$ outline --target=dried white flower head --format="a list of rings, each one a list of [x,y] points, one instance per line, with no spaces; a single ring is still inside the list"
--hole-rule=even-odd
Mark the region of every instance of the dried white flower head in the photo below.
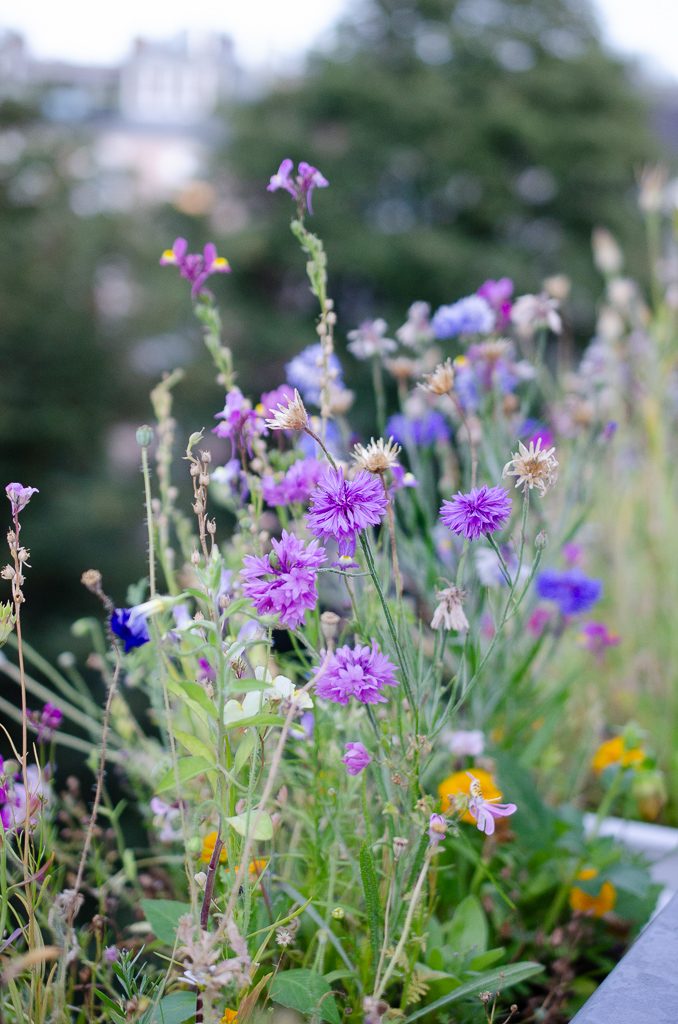
[[[439,603],[435,610],[431,623],[431,628],[435,629],[442,628],[449,631],[466,632],[470,626],[463,609],[464,591],[456,586],[452,586],[436,593],[436,597]]]
[[[562,321],[558,311],[558,301],[543,293],[539,295],[523,295],[516,300],[511,310],[511,320],[521,335],[529,337],[538,329],[547,328],[556,334],[560,334],[562,327]]]
[[[352,456],[359,468],[375,474],[382,474],[397,465],[401,448],[390,436],[387,442],[380,437],[377,441],[373,437],[367,447],[356,443]]]
[[[385,359],[384,366],[394,379],[398,381],[407,381],[419,375],[421,371],[421,361],[404,356],[398,356],[392,359]]]
[[[436,395],[441,396],[449,393],[453,388],[455,373],[451,359],[448,358],[445,362],[438,364],[432,373],[425,375],[423,382],[420,383],[420,387],[425,390]]]
[[[397,348],[396,341],[386,336],[387,324],[383,319],[379,318],[371,321],[365,321],[356,329],[348,333],[349,342],[348,349],[358,359],[365,360],[377,357],[382,357]]]
[[[541,449],[542,439],[540,436],[536,442],[531,441],[528,448],[522,442],[518,441],[518,452],[513,454],[512,459],[505,465],[502,477],[516,476],[516,488],[528,489],[536,488],[542,496],[554,485],[557,479],[558,462],[555,453],[555,447]]]
[[[279,404],[271,418],[266,420],[266,426],[273,430],[303,430],[309,426],[309,417],[299,392],[295,388],[294,397],[286,406]]]

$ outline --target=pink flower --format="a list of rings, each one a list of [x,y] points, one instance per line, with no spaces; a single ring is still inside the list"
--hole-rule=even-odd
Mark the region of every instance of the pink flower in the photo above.
[[[324,539],[333,539],[337,542],[340,557],[352,558],[355,552],[357,536],[361,531],[380,522],[387,509],[387,501],[380,478],[365,471],[358,472],[352,480],[346,480],[342,469],[329,468],[312,495],[311,506],[306,518],[306,523],[313,534]]]
[[[517,811],[517,807],[514,803],[503,804],[484,799],[479,781],[470,771],[468,774],[471,779],[470,792],[468,811],[476,821],[476,826],[479,831],[487,835],[492,835],[495,831],[495,818],[510,816]]]
[[[436,846],[445,839],[447,823],[445,817],[437,813],[433,813],[430,817],[429,821],[428,834],[431,846]]]
[[[288,192],[301,206],[304,202],[309,213],[313,213],[311,202],[311,194],[314,189],[328,187],[329,183],[318,169],[304,161],[299,162],[297,178],[292,175],[294,163],[290,158],[286,158],[281,163],[277,172],[271,176],[267,190],[271,192],[282,189]]]
[[[618,646],[621,641],[620,636],[610,632],[605,624],[598,622],[589,622],[584,625],[581,634],[583,646],[594,655],[598,661],[602,661],[608,648]]]
[[[397,686],[397,681],[394,675],[395,667],[381,651],[373,639],[371,646],[341,647],[328,659],[325,669],[316,687],[317,696],[345,706],[351,697],[364,704],[382,703],[387,701],[381,691],[387,686]]]
[[[362,743],[358,742],[350,742],[345,744],[346,753],[342,760],[349,775],[355,776],[361,773],[372,760],[371,756]]]
[[[317,603],[317,570],[325,560],[325,550],[314,540],[306,543],[283,529],[281,540],[272,540],[272,551],[264,557],[246,556],[241,574],[244,594],[251,599],[258,613],[278,615],[280,625],[294,630],[303,622],[306,611],[314,609]]]
[[[28,487],[24,487],[21,483],[13,482],[5,486],[6,494],[11,504],[12,514],[15,517],[24,509],[30,500],[33,494],[39,493],[38,488]]]

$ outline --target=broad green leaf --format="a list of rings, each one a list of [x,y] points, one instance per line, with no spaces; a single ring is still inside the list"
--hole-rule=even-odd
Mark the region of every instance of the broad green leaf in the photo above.
[[[255,732],[250,730],[241,738],[238,744],[235,755],[234,764],[235,773],[237,776],[245,764],[250,758],[257,742],[257,736]]]
[[[193,755],[199,757],[203,757],[206,761],[211,762],[212,767],[216,767],[216,759],[215,754],[205,742],[192,734],[175,728],[174,733],[176,740],[180,743]]]
[[[181,1024],[192,1019],[195,1015],[196,1009],[196,993],[189,991],[180,991],[166,996],[159,1002],[152,1015],[150,1024]]]
[[[174,789],[177,782],[180,786],[201,774],[213,771],[213,764],[202,757],[192,756],[178,759],[176,773],[173,766],[162,776],[155,788],[155,792],[159,793]]]
[[[505,947],[496,947],[474,957],[469,964],[469,968],[474,971],[480,971],[485,970],[502,960],[506,952]]]
[[[236,832],[242,836],[250,834],[256,840],[268,840],[272,839],[273,833],[273,824],[270,815],[266,812],[260,812],[255,809],[248,814],[243,814],[224,819]]]
[[[485,914],[477,897],[469,893],[457,906],[448,930],[447,941],[459,954],[474,951],[478,954],[485,952],[487,948],[488,934],[488,927]]]
[[[542,965],[532,962],[517,963],[482,973],[475,978],[458,986],[449,993],[430,1004],[419,1008],[403,1020],[401,1024],[409,1024],[423,1017],[436,1012],[452,1003],[482,991],[503,992],[508,988],[541,973],[544,969]]]
[[[323,977],[307,969],[298,968],[284,971],[277,975],[270,988],[270,998],[286,1007],[307,1015],[315,1012],[322,1020],[334,1024],[340,1024],[340,1016],[330,986]]]
[[[230,689],[233,694],[250,692],[263,691],[271,688],[271,681],[259,680],[255,678],[236,679]]]
[[[150,899],[141,899],[141,906],[152,931],[159,940],[169,945],[174,944],[178,921],[184,915],[190,913],[191,908],[189,904],[172,900],[160,899],[156,900]]]

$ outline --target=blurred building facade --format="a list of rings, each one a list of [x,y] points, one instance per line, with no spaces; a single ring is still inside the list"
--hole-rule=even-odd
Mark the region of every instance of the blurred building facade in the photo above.
[[[0,99],[37,102],[47,122],[87,136],[97,172],[97,195],[88,195],[81,212],[97,208],[130,209],[137,203],[167,201],[199,179],[218,132],[223,133],[224,119],[217,116],[222,108],[236,101],[243,79],[236,60],[232,41],[227,35],[186,32],[165,41],[137,39],[127,57],[117,66],[88,66],[34,58],[21,35],[9,31],[0,36]]]

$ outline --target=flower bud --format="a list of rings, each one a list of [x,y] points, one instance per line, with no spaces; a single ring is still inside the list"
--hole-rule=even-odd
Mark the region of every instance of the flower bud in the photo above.
[[[154,437],[153,429],[148,425],[143,425],[136,430],[136,440],[138,445],[142,448],[147,448],[152,444]]]

